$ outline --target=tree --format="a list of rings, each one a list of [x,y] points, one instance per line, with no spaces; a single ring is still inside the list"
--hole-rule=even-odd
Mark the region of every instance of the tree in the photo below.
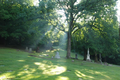
[[[39,37],[43,38],[42,37],[51,25],[48,24],[52,22],[52,21],[55,17],[53,10],[55,5],[54,6],[54,2],[49,1],[51,0],[41,1],[39,2],[39,6],[33,6],[33,4],[32,0],[9,0],[5,1],[1,0],[2,2],[0,6],[0,37],[3,41],[4,42],[8,42],[5,44],[13,44],[22,45],[20,44],[27,45],[36,45],[38,44],[40,39],[37,38]],[[54,18],[53,17],[54,14]]]
[[[0,34],[2,38],[3,40],[4,38],[3,42],[5,42],[9,43],[13,40],[21,42],[22,38],[21,39],[22,35],[28,34],[26,32],[26,29],[27,27],[23,27],[23,24],[24,26],[27,24],[24,24],[24,22],[26,19],[27,13],[25,12],[29,11],[27,9],[27,7],[30,5],[20,4],[21,3],[14,0],[10,1],[4,1],[2,0],[2,2],[0,6],[1,6],[0,9],[0,13],[1,11],[0,15],[1,15],[0,19],[1,25]],[[26,10],[28,11],[25,11],[24,13],[25,8]],[[23,32],[24,30],[25,32]]]
[[[67,53],[66,57],[69,58],[70,58],[71,46],[71,35],[72,31],[76,28],[74,26],[77,20],[83,17],[84,17],[84,15],[88,14],[88,16],[90,12],[95,12],[93,13],[98,12],[102,10],[104,11],[105,10],[105,6],[114,5],[116,1],[117,0],[104,0],[106,1],[98,0],[82,0],[77,3],[79,4],[76,4],[76,1],[78,0],[69,0],[65,1],[61,0],[58,0],[58,1],[60,8],[64,9],[65,11],[65,12],[67,19],[68,25],[69,23],[68,37],[67,52]],[[62,4],[63,7],[61,7]]]
[[[105,11],[106,10],[108,11],[103,12],[103,10],[98,12],[92,13],[91,14],[91,19],[89,21],[86,19],[85,18],[84,22],[76,25],[77,26],[79,25],[80,28],[77,28],[76,31],[72,32],[76,35],[77,38],[78,36],[77,41],[82,42],[78,44],[82,46],[79,47],[84,47],[85,50],[83,51],[85,52],[84,56],[84,60],[86,60],[86,51],[88,47],[89,48],[92,49],[94,52],[96,56],[95,55],[96,62],[98,61],[97,56],[97,54],[99,54],[105,57],[105,56],[109,56],[109,54],[117,53],[118,52],[117,48],[118,48],[117,42],[118,28],[117,23],[116,12],[113,7],[115,6],[108,6],[110,7],[106,7]],[[80,26],[83,26],[82,29]]]

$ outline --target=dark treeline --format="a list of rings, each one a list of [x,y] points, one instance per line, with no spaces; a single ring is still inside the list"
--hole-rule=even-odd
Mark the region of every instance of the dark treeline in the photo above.
[[[50,43],[50,37],[47,35],[45,35],[46,31],[48,31],[50,29],[51,25],[50,26],[51,21],[56,17],[55,13],[53,11],[55,5],[53,4],[55,3],[50,1],[50,0],[46,3],[45,1],[41,1],[38,5],[40,6],[34,6],[33,4],[34,0],[0,0],[0,44],[6,46],[10,45],[11,46],[36,46],[38,45],[43,47],[46,44]],[[53,17],[54,14],[54,18]]]

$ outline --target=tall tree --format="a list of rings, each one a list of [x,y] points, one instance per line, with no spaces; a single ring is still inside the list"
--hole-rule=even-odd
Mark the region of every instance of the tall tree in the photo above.
[[[103,9],[98,12],[89,12],[88,11],[89,15],[86,14],[85,17],[84,22],[82,23],[77,23],[76,27],[77,26],[80,26],[74,31],[75,35],[79,35],[81,36],[77,36],[75,37],[80,37],[79,40],[81,41],[78,41],[83,43],[80,43],[85,45],[81,46],[87,49],[89,46],[89,48],[94,50],[95,55],[103,53],[101,54],[104,56],[106,56],[110,54],[117,53],[117,42],[118,28],[117,23],[116,10],[114,9],[115,3],[114,5],[106,6],[104,10]],[[86,58],[86,50],[85,52],[84,50],[85,54],[84,61]],[[88,16],[89,16],[92,18],[90,19],[86,18]],[[97,62],[97,58],[96,56],[96,60]],[[83,34],[84,36],[84,37],[82,36]],[[82,28],[80,27],[83,26]],[[77,34],[80,33],[82,34]]]
[[[67,52],[67,53],[66,57],[69,58],[70,58],[71,46],[71,35],[72,31],[76,28],[74,27],[73,27],[78,19],[83,18],[81,17],[85,17],[83,16],[89,13],[87,12],[98,12],[102,10],[105,10],[105,6],[112,5],[114,5],[115,4],[117,0],[104,0],[106,1],[102,0],[78,0],[80,1],[74,0],[68,0],[64,1],[62,0],[58,0],[59,6],[63,6],[62,7],[65,11],[65,12],[67,19],[68,25],[69,23],[68,37]]]

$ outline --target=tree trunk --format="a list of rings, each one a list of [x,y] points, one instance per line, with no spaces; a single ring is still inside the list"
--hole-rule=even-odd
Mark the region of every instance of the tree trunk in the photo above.
[[[95,52],[95,62],[98,62],[97,52],[96,54]]]
[[[86,61],[87,57],[87,49],[84,48],[84,59],[82,60]]]
[[[67,49],[67,53],[66,58],[71,58],[70,53],[71,55],[71,35],[72,29],[71,31],[73,24],[73,19],[74,21],[73,14],[74,13],[70,12],[70,20],[69,25],[68,36]],[[70,5],[72,11],[73,9],[73,5],[74,4]],[[72,3],[74,2],[71,0],[71,4]]]
[[[66,58],[71,58],[70,54],[71,52],[71,35],[69,30],[68,34],[68,38],[67,45],[67,53]]]
[[[106,56],[104,59],[104,62],[107,62]]]
[[[104,63],[102,63],[101,52],[99,55],[99,61],[102,65]]]
[[[19,45],[21,45],[22,41],[21,36],[19,38]]]

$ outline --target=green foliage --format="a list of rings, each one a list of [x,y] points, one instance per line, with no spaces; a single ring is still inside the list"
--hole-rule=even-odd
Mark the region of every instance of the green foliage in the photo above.
[[[53,13],[54,6],[55,8],[54,2],[46,1],[41,1],[39,2],[39,6],[33,6],[33,0],[13,0],[3,1],[1,0],[0,7],[0,38],[4,41],[2,42],[7,44],[24,45],[36,45],[40,42],[38,41],[42,41],[42,37],[43,38],[46,31],[47,31],[50,26],[50,25],[47,24],[51,22],[49,21],[55,19],[54,11]],[[54,14],[54,19],[53,17]]]
[[[112,1],[112,0],[108,2],[106,1],[100,2],[102,1],[94,0],[89,0],[91,1],[85,0],[81,0],[81,2],[80,2],[76,5],[75,6],[76,9],[72,9],[75,11],[71,14],[73,14],[75,15],[72,28],[72,38],[76,39],[75,40],[75,43],[72,39],[72,49],[74,49],[74,43],[76,48],[76,51],[81,52],[83,52],[85,48],[87,51],[88,47],[92,53],[89,54],[93,54],[97,52],[97,54],[102,53],[102,55],[103,57],[118,53],[118,47],[119,49],[118,40],[118,24],[116,15],[116,11],[114,7],[116,5],[115,2],[117,1]]]
[[[96,51],[99,51],[100,53],[107,50],[103,50],[104,49],[102,46],[107,47],[109,46],[107,44],[110,44],[112,46],[117,47],[116,44],[116,38],[115,40],[111,40],[110,37],[115,31],[115,33],[114,37],[116,35],[115,28],[114,30],[113,27],[114,25],[114,28],[118,26],[116,26],[117,22],[116,17],[116,12],[114,8],[115,5],[117,0],[103,0],[105,1],[97,0],[80,0],[78,3],[77,0],[69,0],[65,1],[61,0],[58,0],[59,6],[65,10],[65,14],[67,18],[67,21],[69,25],[69,28],[68,33],[70,33],[68,36],[68,38],[69,39],[72,39],[69,36],[75,34],[77,38],[76,37],[77,41],[76,39],[77,42],[79,38],[80,42],[81,40],[85,43],[84,48],[88,49],[87,48],[89,47],[90,49],[90,47]],[[68,48],[68,54],[70,54],[70,51],[71,47]],[[106,44],[104,46],[105,41],[108,41],[108,43]],[[70,40],[67,41],[69,42],[67,43],[71,43]],[[100,50],[101,46],[103,48],[103,49]],[[112,33],[108,33],[112,31],[114,32]],[[72,45],[70,44],[68,44],[68,46]],[[79,33],[80,33],[81,36],[79,36]],[[109,51],[107,49],[108,52],[106,53],[109,53]],[[78,45],[82,45],[84,44],[80,44]],[[97,34],[97,35],[94,34],[98,33]],[[103,45],[100,44],[103,43]],[[96,45],[99,44],[99,46]],[[90,36],[93,35],[95,36]],[[80,32],[78,31],[82,31]]]
[[[60,45],[58,44],[65,45],[60,43],[59,42],[63,41],[59,38],[63,38],[63,32],[68,33],[69,45],[68,43],[69,54],[70,52],[71,46],[70,41],[73,41],[72,42],[72,49],[77,49],[73,51],[83,52],[83,48],[87,50],[89,47],[93,55],[96,51],[98,55],[100,52],[104,58],[105,57],[111,54],[114,54],[119,52],[118,38],[118,27],[117,22],[116,11],[114,7],[116,4],[116,0],[81,0],[77,3],[76,4],[77,0],[39,0],[39,6],[34,6],[33,3],[34,0],[0,0],[0,37],[2,44],[7,44],[34,46],[34,47],[39,46],[46,46],[50,48],[53,44]],[[66,18],[67,24],[63,22],[60,21],[61,15],[56,14],[56,9],[59,9],[64,10]],[[71,40],[71,36],[75,39]]]

